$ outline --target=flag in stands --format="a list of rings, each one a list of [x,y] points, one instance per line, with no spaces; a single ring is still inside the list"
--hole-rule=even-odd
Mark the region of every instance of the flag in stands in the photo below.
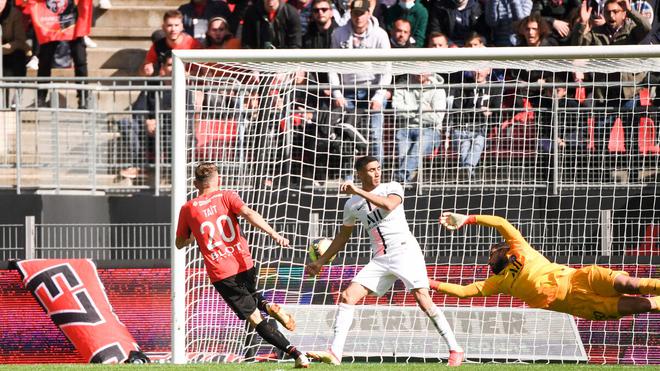
[[[95,265],[91,260],[81,259],[33,259],[20,261],[17,265],[23,279],[23,284],[35,297],[53,321],[61,330],[86,360],[91,363],[119,363],[123,362],[144,363],[150,360],[142,353],[133,337],[115,314],[107,298],[104,287],[99,278]]]
[[[28,0],[26,6],[26,11],[30,13],[35,32],[39,43],[42,44],[55,41],[69,41],[84,36],[89,35],[91,28],[92,13],[93,7],[92,0]]]

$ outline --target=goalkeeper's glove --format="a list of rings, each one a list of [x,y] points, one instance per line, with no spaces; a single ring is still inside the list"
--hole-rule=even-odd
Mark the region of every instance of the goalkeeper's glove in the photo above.
[[[467,215],[449,212],[444,212],[440,218],[440,223],[446,228],[450,230],[456,230],[466,224],[472,224],[476,223],[476,216],[472,215]]]

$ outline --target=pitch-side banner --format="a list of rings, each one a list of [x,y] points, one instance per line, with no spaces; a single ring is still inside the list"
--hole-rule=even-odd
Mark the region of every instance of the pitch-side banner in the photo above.
[[[587,361],[587,356],[574,320],[571,315],[535,309],[485,307],[451,307],[442,309],[468,359]],[[357,305],[354,320],[348,335],[344,350],[344,357],[398,357],[447,358],[449,351],[446,344],[422,311],[416,307]],[[286,305],[285,308],[296,318],[297,328],[294,333],[287,333],[291,343],[302,349],[323,350],[330,348],[333,332],[333,326],[337,307],[324,305]]]
[[[40,44],[56,41],[69,41],[79,37],[89,35],[91,30],[92,13],[93,7],[92,0],[26,0],[27,11],[29,11],[37,38]]]
[[[108,300],[94,264],[91,260],[72,260],[36,259],[16,262],[22,276],[24,285],[34,296],[50,317],[89,363],[120,363],[126,361],[132,351],[139,352],[139,348],[134,339],[125,326],[116,316]]]

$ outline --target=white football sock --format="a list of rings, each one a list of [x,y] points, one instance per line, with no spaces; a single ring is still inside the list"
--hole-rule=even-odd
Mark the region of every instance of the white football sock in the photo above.
[[[334,329],[334,335],[331,347],[330,348],[336,357],[341,361],[343,350],[348,333],[349,330],[353,321],[354,313],[354,305],[340,303],[335,320]]]
[[[434,304],[430,310],[426,313],[440,334],[446,342],[450,350],[459,351],[463,351],[462,347],[458,343],[452,330],[442,311],[438,309]]]

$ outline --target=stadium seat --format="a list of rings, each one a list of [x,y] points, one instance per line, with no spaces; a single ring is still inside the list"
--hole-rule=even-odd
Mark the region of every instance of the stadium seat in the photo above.
[[[647,107],[652,106],[652,102],[649,88],[644,88],[640,89],[639,94],[640,106],[645,107]]]
[[[653,154],[660,154],[660,147],[657,143],[656,136],[656,131],[655,127],[654,122],[651,118],[646,117],[642,117],[639,122],[638,135],[638,147],[639,151],[642,155]]]
[[[501,158],[520,158],[534,156],[535,154],[537,130],[534,118],[533,112],[525,112],[517,114],[512,120],[504,121],[501,125],[493,127],[488,136],[488,142],[485,153],[495,155]]]
[[[586,148],[588,152],[594,152],[596,147],[595,146],[595,123],[594,118],[595,117],[591,116],[587,118],[587,143]]]
[[[224,158],[234,153],[234,151],[228,150],[236,139],[237,131],[237,122],[233,120],[200,120],[195,127],[196,150],[199,158],[211,160],[212,159]]]
[[[611,129],[608,144],[608,149],[609,153],[626,153],[625,136],[625,131],[623,125],[622,119],[619,117],[617,117],[614,122]]]

